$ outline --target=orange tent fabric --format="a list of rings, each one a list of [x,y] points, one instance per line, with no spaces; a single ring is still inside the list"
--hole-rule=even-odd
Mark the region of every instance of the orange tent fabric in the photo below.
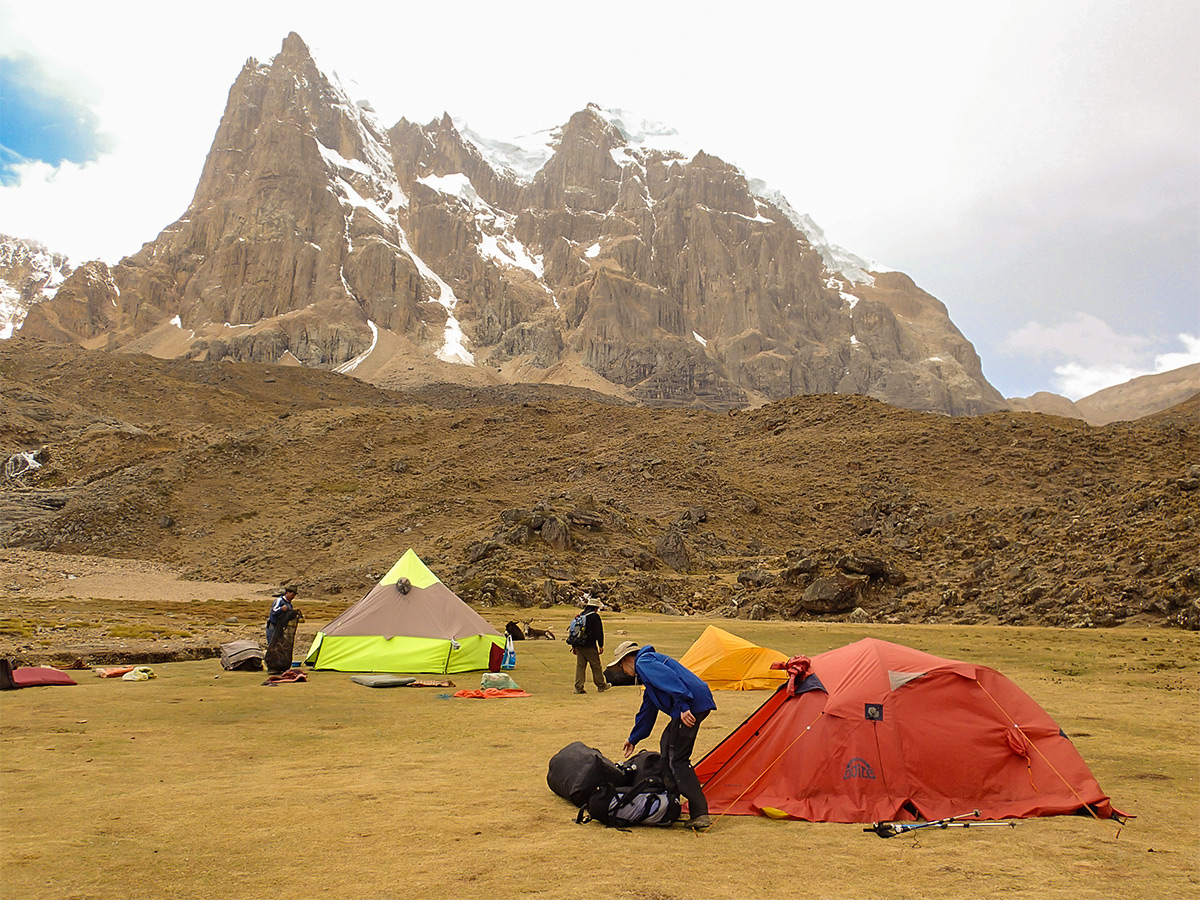
[[[457,691],[453,696],[457,698],[490,699],[496,699],[526,697],[532,696],[522,689],[504,688],[485,688],[483,689],[465,689]]]
[[[729,690],[770,690],[779,686],[786,678],[785,672],[771,669],[771,663],[786,661],[787,657],[782,653],[759,646],[715,626],[708,626],[705,630],[679,661],[714,689]]]
[[[942,658],[881,640],[867,639],[802,661],[793,690],[786,684],[695,766],[713,814],[755,815],[768,808],[774,817],[845,823],[945,818],[979,810],[983,819],[1070,814],[1088,807],[1100,818],[1119,817],[1072,743],[1044,710],[1009,679],[987,667]]]

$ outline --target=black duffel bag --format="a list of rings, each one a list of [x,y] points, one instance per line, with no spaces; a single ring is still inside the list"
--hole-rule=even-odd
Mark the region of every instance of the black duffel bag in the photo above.
[[[549,763],[547,782],[553,792],[578,807],[584,805],[597,787],[603,784],[627,784],[628,774],[597,750],[576,741],[566,746],[552,757]]]

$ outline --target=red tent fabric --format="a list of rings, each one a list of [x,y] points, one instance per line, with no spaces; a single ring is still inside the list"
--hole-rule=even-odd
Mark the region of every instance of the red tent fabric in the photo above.
[[[881,640],[865,639],[845,647],[788,663],[802,675],[779,688],[762,706],[695,766],[713,814],[757,815],[765,808],[794,819],[845,823],[945,818],[979,810],[982,819],[1068,814],[1089,807],[1102,819],[1117,815],[1072,743],[1043,709],[1005,676],[987,667],[942,658]]]

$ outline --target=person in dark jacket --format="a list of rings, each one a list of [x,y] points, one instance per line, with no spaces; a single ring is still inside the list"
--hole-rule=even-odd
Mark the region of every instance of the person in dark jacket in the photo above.
[[[705,682],[673,658],[656,652],[652,646],[639,647],[636,642],[626,641],[619,645],[611,665],[617,665],[644,686],[643,700],[628,738],[623,745],[624,758],[631,757],[638,742],[650,736],[659,712],[666,713],[670,719],[661,736],[660,751],[670,779],[674,780],[676,788],[689,801],[689,828],[702,831],[711,825],[707,802],[691,762],[691,757],[700,724],[716,706],[711,691]]]
[[[576,694],[586,694],[585,685],[588,667],[591,667],[593,680],[599,692],[607,691],[610,686],[605,679],[601,662],[604,645],[603,623],[599,614],[600,602],[589,595],[585,595],[584,607],[585,623],[585,645],[571,648],[576,657],[576,667],[574,688]]]
[[[293,602],[298,592],[296,587],[290,585],[285,587],[282,593],[275,597],[266,624],[266,639],[268,648],[275,637],[278,630],[284,622],[288,620],[289,616],[293,609]]]

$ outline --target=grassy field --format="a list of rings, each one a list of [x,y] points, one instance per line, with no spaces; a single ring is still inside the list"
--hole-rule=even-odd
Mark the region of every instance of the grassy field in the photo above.
[[[533,697],[492,701],[443,698],[441,688],[368,689],[337,673],[311,673],[308,683],[265,687],[263,673],[225,673],[215,660],[158,665],[156,680],[134,684],[78,672],[79,687],[30,689],[0,694],[0,895],[6,900],[45,898],[487,898],[768,898],[1195,897],[1200,890],[1196,818],[1200,762],[1200,639],[1194,634],[1163,630],[1066,631],[1016,628],[816,625],[740,621],[715,623],[782,652],[816,654],[868,635],[1000,669],[1043,705],[1070,736],[1117,807],[1138,816],[1124,826],[1080,817],[1024,820],[1015,829],[927,830],[885,841],[854,826],[724,816],[706,835],[679,828],[621,831],[574,823],[574,809],[546,787],[547,760],[565,744],[578,739],[617,759],[640,698],[636,687],[573,696],[573,660],[562,641],[520,643],[514,679]],[[607,614],[608,649],[627,636],[679,656],[709,623],[697,620]],[[743,720],[767,694],[719,692],[718,709],[701,728],[697,758]],[[478,687],[478,674],[452,675],[458,687]],[[565,629],[565,611],[538,622]],[[494,609],[488,617],[500,626],[513,612]]]

